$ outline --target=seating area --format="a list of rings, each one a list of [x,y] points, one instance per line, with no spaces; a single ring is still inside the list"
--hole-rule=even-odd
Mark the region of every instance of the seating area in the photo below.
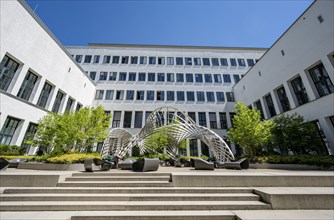
[[[239,160],[234,162],[228,162],[224,163],[224,167],[227,169],[238,169],[236,170],[248,169],[249,167],[249,159],[247,158],[243,158]]]

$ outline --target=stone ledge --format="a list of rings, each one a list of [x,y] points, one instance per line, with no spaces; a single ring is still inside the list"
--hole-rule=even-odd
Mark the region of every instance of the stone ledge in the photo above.
[[[84,165],[82,164],[60,164],[42,163],[19,163],[17,169],[23,169],[42,170],[53,170],[66,171],[64,170],[73,171],[84,171]]]
[[[257,163],[253,164],[250,164],[250,168],[253,169],[272,169],[291,170],[327,170],[334,171],[334,166],[326,167],[313,165],[297,164],[279,164],[261,163]]]

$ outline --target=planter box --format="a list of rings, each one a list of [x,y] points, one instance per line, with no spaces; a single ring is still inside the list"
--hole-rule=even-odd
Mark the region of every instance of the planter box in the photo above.
[[[60,164],[42,163],[19,163],[17,169],[24,169],[43,170],[79,170],[83,171],[84,169],[84,165],[82,164]]]
[[[255,169],[273,169],[292,170],[334,170],[334,166],[326,167],[319,166],[313,165],[295,164],[278,164],[260,163],[256,163],[254,164],[250,164],[250,167],[248,168]]]

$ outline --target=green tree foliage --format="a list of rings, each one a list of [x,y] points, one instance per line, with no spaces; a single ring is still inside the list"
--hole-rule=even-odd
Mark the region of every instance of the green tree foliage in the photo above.
[[[261,121],[260,112],[254,109],[250,109],[242,103],[238,102],[235,106],[235,110],[232,112],[236,113],[233,119],[233,126],[228,132],[229,137],[228,139],[236,144],[240,145],[245,151],[248,156],[253,157],[272,139],[271,130],[274,125],[274,123],[270,121]]]
[[[39,147],[39,154],[50,153],[57,155],[69,152],[74,150],[81,152],[85,151],[88,147],[92,147],[95,142],[103,141],[107,134],[107,129],[109,128],[111,115],[105,115],[104,109],[101,105],[95,108],[91,107],[86,107],[74,112],[69,111],[61,115],[50,113],[40,120],[34,139],[27,141],[27,144],[31,144]]]
[[[163,128],[156,132],[157,133],[152,134],[146,138],[145,144],[148,150],[152,152],[150,153],[157,152],[162,152],[164,148],[169,148],[176,142],[174,138],[169,134],[168,129],[169,128]]]
[[[280,147],[281,153],[284,155],[288,155],[289,153],[298,154],[306,154],[315,153],[319,155],[328,155],[327,151],[323,144],[316,127],[315,123],[305,123],[303,116],[299,115],[297,113],[290,115],[283,115],[277,116],[274,120],[275,126],[272,130],[274,144]]]

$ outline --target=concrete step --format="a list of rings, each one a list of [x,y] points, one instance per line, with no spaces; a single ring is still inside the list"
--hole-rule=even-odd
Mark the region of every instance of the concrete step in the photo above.
[[[85,172],[73,173],[72,176],[171,176],[171,173],[165,172],[134,172],[130,170],[131,171],[114,170],[116,171],[112,170],[111,171],[91,172]]]
[[[1,212],[8,211],[101,211],[142,210],[181,210],[260,210],[271,209],[271,206],[260,201],[98,201],[82,201],[78,202],[72,201],[61,202],[55,201],[54,202],[46,201],[33,202],[29,201],[21,201],[17,202],[1,202],[0,210]]]
[[[205,200],[210,201],[260,201],[260,196],[250,193],[239,193],[211,194],[213,193],[205,194],[168,194],[164,193],[165,194],[101,194],[2,194],[0,197],[0,201],[65,201],[201,201]]]
[[[170,181],[170,177],[168,176],[141,176],[137,175],[135,176],[82,176],[68,177],[64,180],[67,181]]]
[[[57,186],[62,187],[160,187],[158,186],[165,187],[170,186],[170,187],[174,186],[168,181],[118,181],[86,181],[82,182],[76,181],[66,181],[64,182],[58,183]]]
[[[40,187],[36,188],[24,187],[18,188],[8,188],[4,189],[4,194],[24,194],[26,193],[30,194],[34,193],[41,194],[46,194],[50,193],[53,194],[58,193],[81,194],[99,194],[122,193],[140,194],[155,193],[161,193],[159,194],[168,193],[170,194],[175,193],[175,194],[182,193],[195,193],[199,194],[204,193],[252,193],[253,189],[246,187],[148,187],[150,188],[142,187],[112,187],[114,188],[106,187],[90,187],[88,191],[86,187]]]

